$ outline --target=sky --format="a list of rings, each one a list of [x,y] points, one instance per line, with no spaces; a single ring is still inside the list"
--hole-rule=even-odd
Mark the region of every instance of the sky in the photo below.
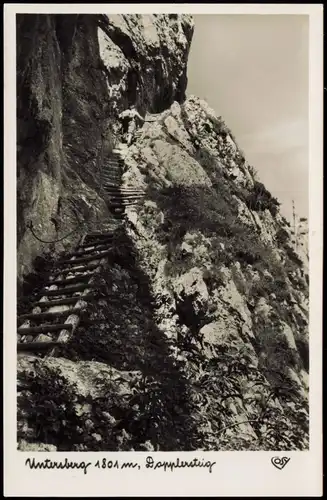
[[[259,178],[280,202],[282,214],[291,220],[293,199],[295,204],[295,210],[299,217],[308,217],[308,134],[309,130],[308,111],[308,89],[309,75],[308,56],[309,18],[303,15],[208,15],[194,15],[195,29],[188,64],[188,79],[187,96],[192,94],[205,99],[231,130],[238,144],[243,151],[247,160],[257,170]]]

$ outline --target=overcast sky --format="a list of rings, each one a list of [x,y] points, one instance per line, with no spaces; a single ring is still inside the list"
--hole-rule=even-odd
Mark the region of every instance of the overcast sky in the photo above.
[[[292,15],[195,15],[195,30],[188,64],[188,95],[193,94],[205,99],[218,115],[221,115],[231,130],[250,164],[258,171],[260,179],[272,193],[282,204],[282,211],[286,217],[291,218],[292,198],[299,216],[308,217],[308,16]]]

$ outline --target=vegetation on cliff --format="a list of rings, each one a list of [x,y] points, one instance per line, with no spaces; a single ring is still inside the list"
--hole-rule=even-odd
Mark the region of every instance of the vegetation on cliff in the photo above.
[[[192,96],[185,100],[187,56],[193,28],[190,17],[153,16],[151,36],[144,32],[142,16],[75,16],[65,19],[47,15],[29,24],[23,19],[18,24],[21,37],[35,27],[35,40],[18,53],[19,68],[29,56],[31,67],[17,79],[24,83],[25,93],[18,96],[19,158],[18,198],[19,210],[19,278],[24,277],[26,294],[42,286],[34,271],[25,282],[36,256],[43,256],[42,264],[56,258],[63,248],[74,246],[77,236],[47,249],[26,230],[26,221],[32,220],[40,233],[54,234],[51,218],[60,198],[66,202],[62,220],[67,231],[74,226],[73,210],[91,231],[105,226],[111,218],[97,190],[98,170],[109,157],[114,141],[119,139],[116,114],[127,105],[138,104],[143,111],[158,112],[150,123],[146,121],[126,155],[124,183],[146,191],[146,202],[135,211],[127,209],[128,220],[123,229],[116,230],[106,270],[97,278],[97,298],[84,315],[75,336],[52,358],[22,357],[18,360],[18,442],[21,450],[37,443],[62,451],[139,450],[299,450],[308,449],[308,264],[294,245],[289,225],[279,212],[279,203],[260,181],[222,119],[216,116],[204,101]],[[40,127],[48,132],[36,152],[27,138]],[[51,69],[55,83],[48,91]],[[28,177],[30,188],[27,193],[23,184]],[[74,210],[68,209],[68,200],[73,200]]]

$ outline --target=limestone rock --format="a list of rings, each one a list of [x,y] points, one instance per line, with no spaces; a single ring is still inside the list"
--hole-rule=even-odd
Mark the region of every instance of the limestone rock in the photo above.
[[[187,15],[111,15],[52,15],[19,16],[17,27],[17,122],[18,281],[32,271],[35,257],[41,258],[40,268],[64,250],[72,250],[83,233],[110,230],[121,223],[114,223],[99,189],[100,172],[110,163],[112,150],[121,140],[120,113],[135,105],[142,116],[131,145],[120,148],[124,159],[123,186],[143,191],[144,199],[138,206],[125,209],[126,218],[121,227],[124,238],[114,247],[113,258],[100,277],[108,289],[90,315],[91,322],[80,328],[62,356],[45,358],[22,354],[18,355],[19,411],[18,431],[21,449],[54,450],[45,442],[37,443],[39,428],[31,422],[24,401],[33,399],[33,377],[41,367],[57,370],[58,382],[52,389],[72,395],[71,400],[42,406],[47,394],[40,393],[42,416],[52,431],[62,425],[73,437],[72,450],[158,450],[274,450],[307,449],[308,357],[308,295],[307,222],[301,220],[293,236],[289,223],[283,218],[276,203],[259,182],[227,124],[202,98],[186,95],[187,59],[193,32],[193,19]],[[273,439],[269,426],[286,429],[283,440]],[[288,390],[284,399],[278,392]],[[261,416],[271,415],[269,423]],[[52,311],[65,311],[61,306]]]
[[[181,276],[175,284],[175,292],[179,300],[183,302],[186,298],[190,298],[195,314],[204,308],[208,301],[209,297],[207,288],[205,283],[203,277],[201,270],[197,268],[193,268],[187,273]]]
[[[18,449],[21,451],[28,451],[33,452],[38,451],[36,452],[44,451],[53,452],[57,451],[57,447],[54,445],[42,443],[28,442],[26,440],[22,440],[19,442]]]
[[[121,372],[110,366],[95,361],[91,362],[85,361],[75,362],[62,358],[48,358],[43,362],[43,366],[54,369],[59,369],[61,374],[72,384],[76,384],[78,394],[85,397],[89,395],[94,398],[100,395],[106,382],[112,381],[113,383],[117,382],[118,393],[122,395],[131,392],[130,384],[133,380],[137,380],[141,375],[139,371],[129,372]],[[35,371],[33,364],[36,358],[34,355],[27,357],[21,357],[18,361],[18,378],[26,370]]]
[[[112,92],[110,97],[118,109],[122,102],[130,98],[131,84],[132,82],[134,95],[142,109],[149,109],[156,113],[170,106],[175,100],[179,101],[184,98],[186,86],[186,63],[194,26],[191,16],[185,15],[180,16],[164,15],[115,15],[110,14],[102,16],[98,29],[98,37],[101,57],[106,69]],[[142,78],[131,80],[133,75],[139,74]]]

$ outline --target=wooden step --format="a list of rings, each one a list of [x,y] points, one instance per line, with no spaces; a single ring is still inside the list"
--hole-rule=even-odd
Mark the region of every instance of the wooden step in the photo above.
[[[52,276],[55,277],[59,275],[63,275],[71,273],[82,273],[86,271],[97,269],[99,267],[99,263],[94,263],[84,266],[78,266],[74,267],[64,268],[60,270],[52,272]]]
[[[101,179],[100,184],[100,186],[104,186],[109,187],[106,185],[110,184],[114,184],[116,189],[117,188],[119,189],[122,183],[122,176],[118,176],[116,177],[112,176],[110,177],[106,177]]]
[[[109,193],[106,189],[105,192],[113,198],[129,200],[130,199],[140,199],[144,197],[144,195],[142,194],[134,194],[118,193],[120,192],[113,193],[109,191]]]
[[[116,194],[127,196],[134,195],[141,196],[145,196],[145,191],[139,190],[129,190],[120,188],[116,188],[111,186],[105,186],[105,188],[106,192],[114,194],[118,193]]]
[[[133,198],[120,198],[116,196],[108,195],[104,198],[110,203],[116,203],[122,205],[127,205],[131,203],[137,203],[141,201],[145,201],[143,197]]]
[[[112,164],[116,165],[117,163],[117,166],[122,159],[120,156],[117,156],[117,157],[109,159],[107,163],[106,162],[106,166],[104,166],[104,168],[108,168],[108,165],[112,165]]]
[[[132,205],[138,205],[144,200],[140,199],[136,199],[128,200],[114,198],[110,196],[109,196],[105,198],[106,202],[111,206],[120,207],[124,207]]]
[[[103,185],[107,183],[112,183],[118,185],[116,186],[120,186],[122,182],[122,174],[116,174],[118,175],[102,176],[100,179],[100,183]]]
[[[110,184],[114,183],[115,185],[114,189],[119,189],[122,183],[121,178],[114,179],[110,178],[111,179],[106,179],[101,181],[100,188],[102,189],[106,187],[108,187],[108,182],[110,182]],[[111,185],[110,187],[112,187]]]
[[[111,189],[115,192],[120,192],[121,188],[121,185],[119,184],[117,184],[113,186],[112,185],[105,182],[104,182],[102,187],[107,189]]]
[[[112,171],[119,170],[123,170],[125,167],[123,162],[117,162],[113,163],[110,163],[106,165],[101,169],[100,174],[106,173],[110,173]]]
[[[47,325],[43,325],[35,327],[23,328],[22,327],[17,330],[18,334],[21,335],[28,336],[26,335],[31,335],[35,336],[41,333],[56,332],[54,331],[66,330],[70,331],[72,330],[74,325],[69,323],[61,323],[63,324]]]
[[[141,200],[137,200],[123,201],[109,199],[108,202],[112,208],[123,208],[134,205],[138,205],[138,202],[139,204]]]
[[[140,192],[145,193],[145,189],[140,187],[127,185],[122,184],[118,186],[116,185],[111,185],[110,183],[106,183],[108,184],[107,186],[108,188],[112,188],[114,190],[119,189],[119,191],[128,193],[133,192]]]
[[[79,291],[83,291],[91,286],[87,283],[69,287],[58,288],[57,290],[49,290],[43,289],[39,294],[39,296],[54,296],[70,294],[75,293]]]
[[[62,343],[60,342],[56,342],[50,341],[52,342],[25,342],[27,343],[21,342],[17,343],[17,351],[19,352],[26,351],[35,352],[42,351],[62,345]]]
[[[100,175],[100,178],[115,176],[123,174],[125,169],[124,169],[120,167],[113,167],[109,170],[103,170]]]
[[[57,261],[57,265],[65,265],[69,264],[74,265],[74,264],[88,262],[96,260],[100,260],[105,257],[110,255],[109,254],[112,252],[108,250],[108,251],[96,253],[95,254],[79,258],[77,258],[73,260],[65,260],[65,259]]]
[[[95,298],[97,294],[93,293],[88,293],[90,294],[76,296],[68,298],[61,299],[55,300],[33,302],[32,307],[50,308],[55,306],[62,305],[66,305],[73,304],[80,300],[87,301]]]
[[[114,181],[113,180],[107,181],[108,180],[102,182],[101,188],[108,188],[108,187],[119,190],[121,186],[121,178],[120,180]]]
[[[100,245],[95,248],[86,249],[81,251],[77,251],[66,254],[65,257],[69,258],[73,257],[77,256],[75,257],[86,255],[96,251],[107,250],[109,250],[109,246],[104,244]],[[87,245],[90,246],[92,245]]]
[[[109,243],[111,243],[112,245],[113,240],[111,239],[101,239],[97,240],[94,240],[89,243],[85,243],[78,248],[86,248],[91,247],[91,246],[95,248],[95,250],[100,246],[104,244],[105,242],[107,245],[106,244],[107,248]]]
[[[121,183],[117,184],[118,183],[113,183],[109,181],[110,182],[106,182],[105,185],[108,187],[110,187],[114,189],[121,189],[122,185]]]
[[[120,175],[105,176],[101,177],[100,182],[101,185],[104,185],[108,183],[112,183],[116,185],[116,187],[120,187],[122,183],[122,174],[118,174]]]
[[[48,320],[53,320],[59,318],[63,318],[68,316],[72,314],[77,314],[82,310],[79,308],[72,308],[64,311],[58,312],[51,312],[35,313],[31,313],[25,314],[18,316],[17,320],[20,322],[26,321],[27,320],[31,320],[37,322],[37,321]]]
[[[90,274],[86,274],[65,279],[55,279],[46,283],[47,286],[55,285],[60,286],[65,285],[63,286],[68,285],[76,283],[88,282],[95,274],[96,273],[88,273]]]
[[[105,186],[105,188],[108,193],[117,194],[120,196],[144,196],[145,194],[145,192],[141,190],[128,190],[121,188],[114,188],[111,186]]]
[[[99,238],[97,239],[103,238],[107,238],[114,237],[114,231],[110,231],[112,232],[95,232],[89,233],[86,235],[85,242],[89,240],[91,238]]]
[[[83,242],[82,241],[78,247],[78,248],[82,248],[85,246],[90,246],[90,244],[95,245],[96,240],[97,241],[100,241],[96,236],[90,236],[89,238],[85,238]],[[110,235],[103,236],[101,240],[101,246],[102,245],[112,241],[114,237],[114,235],[112,234],[108,234]]]
[[[117,159],[110,161],[105,165],[103,167],[101,171],[103,172],[106,171],[117,168],[122,168],[124,167],[124,163],[122,159]]]

